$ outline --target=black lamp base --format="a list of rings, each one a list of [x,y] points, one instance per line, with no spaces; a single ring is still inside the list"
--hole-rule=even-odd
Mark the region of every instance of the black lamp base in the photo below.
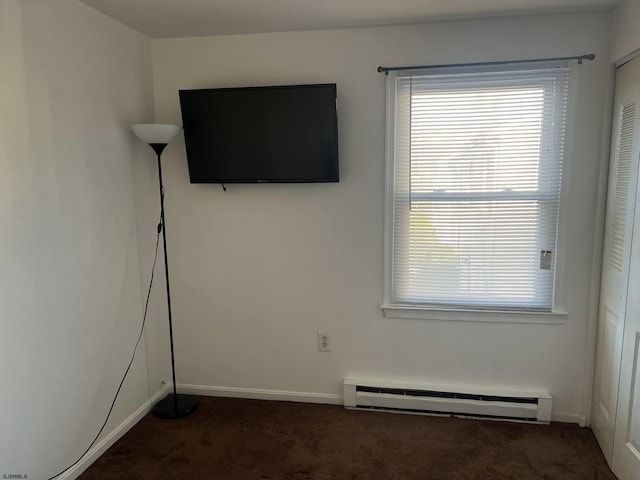
[[[165,398],[156,403],[151,412],[157,417],[163,419],[179,419],[190,415],[198,408],[198,401],[196,396],[179,394],[177,396],[177,410],[173,394],[168,394]]]

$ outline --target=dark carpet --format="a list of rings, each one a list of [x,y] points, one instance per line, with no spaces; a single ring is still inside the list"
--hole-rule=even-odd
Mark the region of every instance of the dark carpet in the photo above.
[[[192,416],[179,420],[161,420],[148,415],[93,464],[80,478],[84,480],[120,479],[186,479],[317,480],[323,479],[352,480],[422,479],[437,480],[595,480],[616,479],[608,468],[591,430],[570,424],[553,423],[549,426],[346,410],[340,406],[203,397],[198,410]]]

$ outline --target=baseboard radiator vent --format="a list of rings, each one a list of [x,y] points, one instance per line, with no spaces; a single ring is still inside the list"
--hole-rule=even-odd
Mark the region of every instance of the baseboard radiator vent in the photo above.
[[[455,416],[541,423],[547,424],[551,421],[552,399],[550,394],[543,392],[529,392],[496,390],[479,388],[439,387],[425,385],[405,384],[390,382],[381,382],[346,379],[344,383],[344,404],[345,408],[431,415]]]

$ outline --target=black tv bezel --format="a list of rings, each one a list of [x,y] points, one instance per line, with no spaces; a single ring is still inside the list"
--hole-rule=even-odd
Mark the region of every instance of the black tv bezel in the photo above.
[[[335,177],[317,178],[290,178],[268,179],[247,178],[241,179],[222,179],[218,178],[206,179],[199,178],[194,179],[192,174],[186,128],[183,131],[189,174],[190,183],[195,184],[234,184],[279,183],[283,184],[290,183],[337,183],[340,181],[339,162],[339,151],[337,91],[337,83],[318,83],[314,84],[277,85],[269,86],[225,87],[218,88],[184,89],[179,89],[179,95],[181,115],[184,126],[185,122],[182,100],[182,96],[183,92],[212,92],[229,91],[234,92],[264,90],[268,91],[277,90],[287,90],[323,87],[332,87],[335,104],[334,111],[334,120],[335,150]]]

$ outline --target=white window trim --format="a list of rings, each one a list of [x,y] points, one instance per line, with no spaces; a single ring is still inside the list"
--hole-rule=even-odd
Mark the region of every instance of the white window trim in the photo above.
[[[561,180],[561,193],[559,211],[559,223],[557,233],[555,276],[552,311],[545,311],[521,309],[504,310],[479,309],[399,304],[395,304],[391,301],[393,262],[393,218],[395,190],[394,139],[395,135],[395,84],[386,77],[385,96],[385,202],[384,209],[383,302],[380,306],[385,318],[495,323],[538,324],[557,325],[564,324],[570,315],[563,305],[563,283],[566,279],[566,269],[564,259],[566,252],[565,240],[566,232],[562,221],[566,210],[566,194],[571,153],[575,112],[574,108],[576,85],[576,69],[571,69],[569,79],[569,93],[567,107],[566,132],[563,173]],[[518,66],[525,70],[527,66]]]
[[[384,304],[380,306],[386,318],[415,319],[445,321],[458,321],[469,322],[535,324],[563,324],[569,315],[567,312],[555,311],[550,312],[526,310],[489,310],[459,309],[453,308],[449,309],[407,305]]]

